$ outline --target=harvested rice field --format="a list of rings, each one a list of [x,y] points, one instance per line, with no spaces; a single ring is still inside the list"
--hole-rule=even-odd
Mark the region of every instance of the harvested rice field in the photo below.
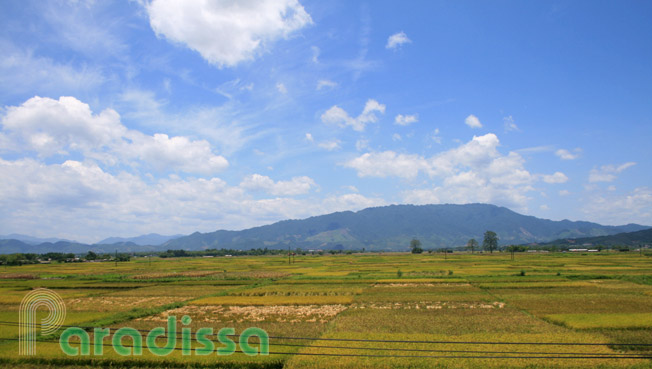
[[[485,254],[420,255],[396,254],[313,255],[297,256],[294,265],[281,256],[215,258],[137,259],[121,263],[90,263],[30,265],[3,268],[0,272],[0,365],[19,368],[50,367],[109,367],[353,368],[652,368],[652,257],[621,253],[589,254],[519,254],[513,262],[507,253]],[[62,298],[66,313],[62,328],[51,334],[42,334],[38,327],[33,356],[19,355],[19,309],[24,296],[38,288],[47,288]],[[69,355],[63,352],[58,340],[67,326],[81,327],[88,333],[92,348],[88,354]],[[269,338],[268,355],[247,355],[239,339],[251,328],[261,328]],[[158,355],[147,347],[147,336],[158,329],[164,332],[151,341],[158,347],[174,347],[165,355]],[[127,354],[114,350],[114,335],[120,329],[138,334],[121,338]],[[37,326],[48,314],[47,307],[39,307],[33,319]],[[252,335],[247,342],[256,349],[262,348],[260,335]],[[68,340],[72,348],[80,348],[80,337],[75,336]],[[103,339],[93,328],[110,329]],[[236,351],[227,356],[231,343]]]

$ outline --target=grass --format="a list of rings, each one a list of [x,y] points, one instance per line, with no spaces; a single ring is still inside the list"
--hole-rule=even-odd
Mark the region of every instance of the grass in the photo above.
[[[652,313],[604,313],[602,314],[556,314],[546,315],[546,318],[553,322],[561,324],[576,329],[592,329],[599,328],[614,329],[647,328],[652,328]]]
[[[286,354],[254,358],[239,353],[229,357],[184,357],[178,353],[165,357],[120,357],[111,351],[102,357],[66,357],[55,343],[38,341],[36,357],[18,357],[16,341],[0,341],[0,365],[21,368],[44,367],[190,367],[317,368],[345,367],[356,368],[567,368],[608,368],[617,367],[652,368],[651,360],[447,358],[384,358],[293,355],[324,353],[349,354],[444,355],[436,351],[392,351],[397,349],[555,352],[612,353],[652,353],[649,349],[633,344],[652,343],[652,267],[648,259],[632,254],[522,254],[512,261],[509,254],[489,254],[450,254],[445,261],[441,254],[373,254],[297,256],[295,264],[287,264],[287,257],[275,256],[222,258],[194,258],[135,260],[123,263],[87,263],[34,265],[0,268],[0,320],[18,322],[18,304],[30,289],[44,287],[59,293],[66,303],[68,315],[65,324],[116,328],[126,326],[146,330],[165,325],[168,316],[191,316],[191,329],[233,327],[238,333],[249,327],[259,327],[276,337],[458,341],[520,341],[613,343],[609,346],[548,346],[423,344],[272,339],[270,350]],[[17,327],[0,326],[0,338],[17,338]],[[37,312],[39,320],[45,316],[45,310]]]

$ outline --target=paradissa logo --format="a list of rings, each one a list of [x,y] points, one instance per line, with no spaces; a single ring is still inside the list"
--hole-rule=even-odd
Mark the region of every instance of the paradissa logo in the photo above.
[[[177,320],[175,316],[168,316],[167,328],[157,327],[149,331],[145,339],[147,349],[154,355],[165,356],[176,350],[181,350],[182,355],[209,355],[213,353],[220,355],[230,355],[236,352],[237,344],[231,337],[235,336],[235,328],[221,328],[217,334],[217,341],[221,346],[216,348],[215,342],[208,337],[214,336],[213,328],[199,328],[194,335],[197,345],[193,348],[193,335],[190,327],[181,327],[181,347],[177,349]],[[39,288],[28,293],[21,302],[19,317],[19,355],[35,355],[36,315],[38,307],[46,307],[49,315],[41,321],[41,336],[53,334],[61,328],[66,316],[65,304],[59,295],[49,289]],[[140,331],[129,327],[123,327],[116,330],[111,339],[111,345],[116,353],[123,356],[143,355],[143,337]],[[68,327],[60,336],[59,342],[61,350],[66,354],[72,356],[91,355],[91,338],[87,331],[79,327]],[[269,354],[269,336],[265,330],[253,327],[244,330],[239,336],[238,343],[242,353],[252,356]],[[111,328],[93,328],[93,355],[103,355],[105,343],[104,339],[111,336]],[[181,318],[181,324],[187,326],[193,321],[186,315]],[[250,337],[257,337],[258,347],[249,343]],[[131,341],[128,345],[123,342]]]
[[[236,352],[236,342],[229,337],[235,335],[235,328],[221,328],[217,334],[217,341],[224,346],[216,349],[215,344],[209,337],[214,335],[213,328],[199,328],[195,334],[195,339],[200,346],[192,348],[192,335],[191,328],[185,326],[181,331],[181,351],[183,356],[192,355],[193,350],[195,355],[209,355],[215,352],[219,355],[230,355]],[[167,330],[161,326],[153,329],[146,335],[146,346],[151,353],[158,356],[165,356],[177,349],[177,320],[175,316],[168,316]],[[121,356],[142,355],[143,351],[143,337],[140,331],[129,327],[124,327],[115,331],[111,340],[114,351]],[[90,355],[91,347],[89,334],[81,328],[72,327],[66,329],[62,334],[59,341],[62,351],[70,356]],[[259,328],[247,328],[239,336],[239,344],[242,352],[251,356],[269,354],[269,338],[267,332]],[[103,355],[104,339],[111,335],[110,328],[94,328],[93,355]],[[254,336],[258,338],[260,348],[251,346],[249,339]],[[191,318],[186,315],[180,320],[183,325],[191,324]],[[77,337],[80,341],[79,345],[71,346],[70,341],[72,337]],[[161,346],[156,342],[160,338],[166,339],[165,344]],[[126,345],[122,340],[128,337],[132,344]]]

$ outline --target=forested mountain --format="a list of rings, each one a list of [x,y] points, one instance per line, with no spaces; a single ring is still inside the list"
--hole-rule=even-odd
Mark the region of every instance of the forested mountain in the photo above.
[[[340,212],[298,220],[288,220],[240,231],[219,231],[208,233],[196,233],[166,242],[162,247],[170,249],[235,248],[267,247],[272,248],[293,247],[330,249],[407,250],[410,241],[414,236],[421,241],[424,248],[450,247],[464,245],[471,237],[481,242],[485,230],[495,231],[499,235],[501,245],[549,241],[553,239],[605,235],[640,230],[647,227],[632,224],[623,226],[604,226],[594,223],[578,221],[552,221],[519,214],[503,207],[485,204],[445,205],[398,205],[370,208],[355,212]]]

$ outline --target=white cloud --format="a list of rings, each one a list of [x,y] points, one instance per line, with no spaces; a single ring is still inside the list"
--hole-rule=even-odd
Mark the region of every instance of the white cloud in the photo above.
[[[595,195],[585,205],[582,210],[590,220],[605,224],[619,225],[623,224],[636,223],[644,225],[652,225],[652,190],[648,187],[638,187],[633,190],[623,195],[614,194],[613,192]]]
[[[428,203],[451,202],[457,203],[484,202],[524,208],[528,199],[527,193],[535,189],[531,186],[538,180],[544,178],[561,183],[565,176],[559,172],[549,176],[534,175],[524,168],[525,160],[515,151],[503,156],[498,150],[499,140],[493,133],[482,136],[474,136],[471,141],[428,158],[415,154],[398,153],[391,151],[366,153],[342,164],[346,167],[355,169],[359,177],[397,177],[413,180],[421,173],[427,175],[433,182],[433,188],[420,188],[403,191],[404,202],[415,203]]]
[[[334,140],[330,141],[324,141],[319,143],[318,146],[323,149],[330,151],[332,151],[340,149],[340,141],[338,140]]]
[[[377,112],[384,114],[386,106],[373,99],[369,99],[366,103],[362,113],[356,118],[351,117],[346,111],[336,105],[332,107],[320,116],[323,123],[330,124],[336,124],[342,127],[347,126],[351,126],[356,131],[364,131],[366,124],[371,123],[375,123],[378,119],[375,113]]]
[[[637,164],[634,162],[628,162],[619,166],[611,165],[604,165],[599,168],[594,168],[590,171],[589,178],[589,183],[604,182],[610,182],[614,181],[617,177],[617,175],[626,169]]]
[[[276,85],[277,90],[282,94],[286,94],[288,92],[287,89],[284,84],[279,82]]]
[[[395,124],[406,126],[412,123],[418,122],[418,115],[414,114],[415,115],[406,115],[398,114],[395,118]]]
[[[330,80],[328,80],[322,79],[318,81],[316,88],[316,90],[321,90],[324,88],[333,88],[337,86],[337,83]]]
[[[134,131],[130,131],[126,136],[132,143],[122,146],[122,154],[139,159],[150,164],[159,171],[173,170],[190,173],[211,174],[219,172],[228,167],[228,162],[224,157],[213,154],[209,143],[204,140],[193,141],[184,136],[170,137],[165,134],[158,133],[151,136]]]
[[[465,124],[472,128],[481,128],[482,126],[481,122],[479,120],[476,116],[471,114],[465,120]]]
[[[192,173],[211,174],[224,169],[229,165],[224,157],[212,153],[210,144],[204,140],[192,140],[183,136],[170,137],[165,134],[146,135],[138,131],[128,129],[121,123],[119,114],[114,109],[107,109],[98,114],[93,114],[89,106],[73,97],[62,97],[57,100],[48,98],[34,97],[19,106],[8,107],[2,121],[3,130],[16,142],[16,150],[21,148],[37,152],[42,157],[49,157],[58,154],[67,154],[71,151],[81,153],[87,157],[97,159],[111,165],[123,161],[133,165],[150,165],[160,171],[172,170]]]
[[[177,176],[162,179],[144,178],[124,172],[112,174],[92,163],[69,160],[61,164],[47,165],[32,159],[9,161],[0,158],[0,220],[4,228],[37,235],[61,237],[87,242],[94,242],[105,236],[155,232],[160,233],[185,233],[214,231],[218,229],[242,229],[290,218],[300,218],[337,211],[354,210],[386,204],[382,199],[370,198],[357,194],[329,195],[323,198],[308,197],[304,199],[287,198],[284,194],[305,194],[316,186],[309,177],[296,177],[288,181],[272,181],[263,176],[251,178],[247,183],[265,192],[279,194],[255,200],[242,186],[230,186],[219,178],[190,178],[182,179]]]
[[[577,148],[573,151],[576,153],[571,153],[571,152],[565,149],[558,149],[555,153],[555,155],[559,157],[563,160],[573,160],[577,159],[580,155],[581,151],[581,149]]]
[[[439,135],[440,133],[440,131],[437,127],[430,136],[433,141],[438,144],[441,144],[442,140],[441,136]]]
[[[313,63],[319,63],[319,59],[320,51],[319,47],[315,46],[311,46],[312,54],[312,59]]]
[[[316,186],[314,180],[307,176],[295,177],[288,181],[274,181],[270,178],[266,176],[258,174],[255,174],[248,176],[240,183],[240,187],[253,190],[262,190],[274,196],[288,196],[307,194],[312,188]]]
[[[88,105],[72,97],[62,97],[58,100],[36,96],[28,100],[21,105],[8,107],[2,121],[3,128],[29,148],[44,156],[48,156],[58,153],[63,153],[65,149],[80,150],[89,150],[93,148],[107,146],[113,141],[119,140],[128,130],[120,123],[120,115],[114,110],[108,108],[95,116]]]
[[[514,120],[512,116],[511,115],[503,118],[505,132],[517,131],[521,131],[520,130],[516,124],[515,125]]]
[[[428,164],[426,160],[418,155],[398,154],[392,150],[378,153],[366,153],[359,157],[346,162],[344,166],[355,169],[359,177],[384,177],[393,176],[405,178],[413,178],[417,176],[420,171],[428,170]]]
[[[557,193],[561,196],[567,196],[571,194],[571,192],[567,190],[561,190]]]
[[[542,177],[543,181],[547,183],[554,184],[564,183],[568,181],[568,177],[564,174],[560,172],[555,172],[554,174],[550,175],[543,175]]]
[[[356,142],[356,150],[358,151],[362,151],[368,148],[369,146],[369,141],[366,139],[358,139]]]
[[[401,135],[397,133],[394,133],[392,136],[392,140],[395,141],[401,141],[402,139]]]
[[[154,0],[146,5],[151,27],[159,37],[163,37],[174,43],[182,44],[200,53],[203,58],[217,66],[234,66],[243,61],[252,59],[278,38],[286,38],[292,33],[312,23],[311,17],[297,0],[222,1]]]
[[[389,49],[396,49],[402,45],[406,43],[410,43],[412,42],[403,31],[402,31],[389,36],[386,44],[386,48]]]
[[[306,133],[305,136],[306,140],[310,142],[314,142],[314,139],[311,133]]]

